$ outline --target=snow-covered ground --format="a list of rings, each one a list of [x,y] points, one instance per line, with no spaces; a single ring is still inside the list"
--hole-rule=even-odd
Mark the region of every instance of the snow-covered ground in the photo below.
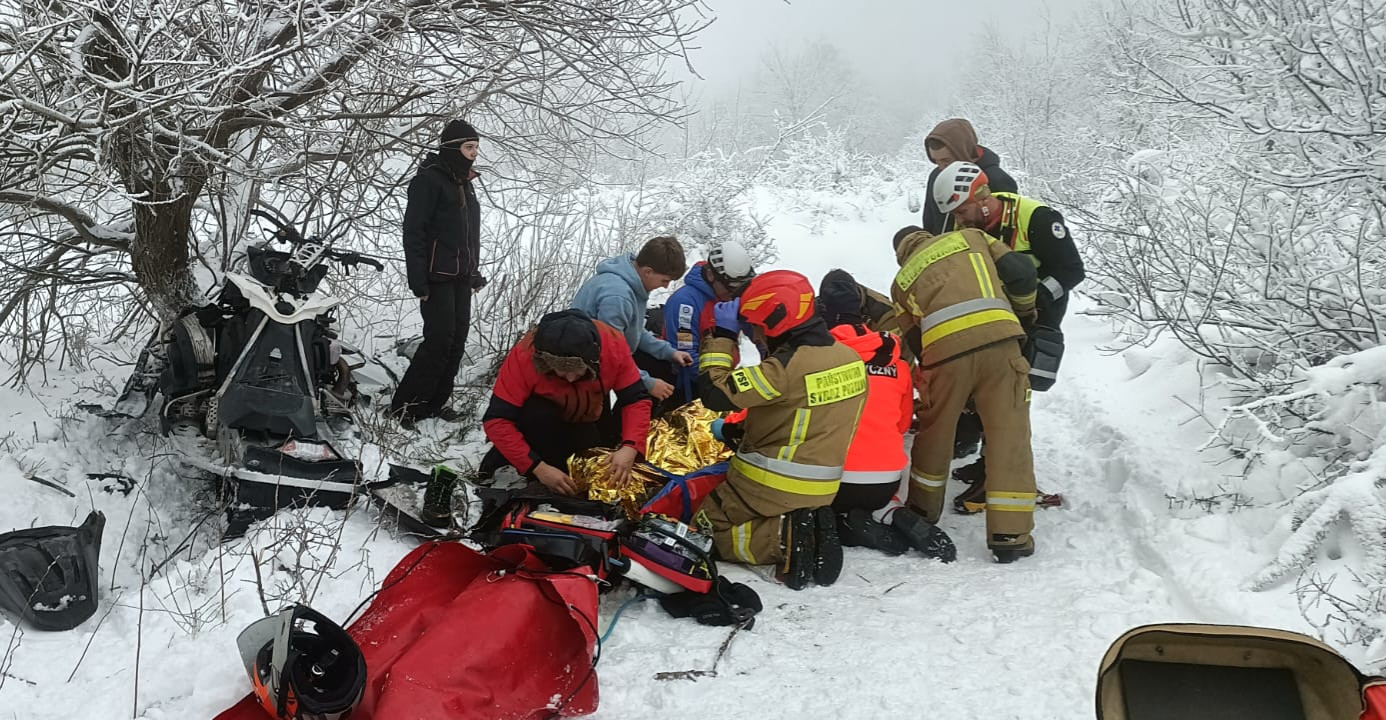
[[[1068,349],[1059,386],[1035,399],[1032,423],[1040,488],[1064,494],[1065,507],[1037,512],[1037,556],[1009,566],[994,565],[986,556],[981,517],[946,516],[944,526],[959,544],[960,560],[952,565],[849,548],[843,577],[835,586],[792,592],[745,569],[727,565],[724,574],[755,587],[766,605],[753,630],[737,633],[712,675],[695,680],[657,680],[656,672],[709,669],[730,632],[668,617],[652,602],[627,609],[601,652],[601,719],[693,712],[702,717],[779,717],[1091,718],[1095,672],[1107,644],[1132,625],[1173,620],[1228,622],[1308,630],[1287,588],[1252,593],[1244,583],[1271,558],[1282,509],[1206,510],[1180,501],[1222,481],[1216,457],[1195,452],[1208,432],[1187,406],[1199,404],[1199,377],[1191,357],[1169,344],[1111,354],[1112,332],[1079,301],[1066,322]],[[72,632],[40,634],[1,620],[0,714],[17,718],[210,718],[248,691],[233,640],[240,629],[263,614],[262,604],[308,596],[328,616],[345,617],[412,545],[379,529],[372,509],[281,515],[255,528],[247,539],[217,545],[198,507],[206,489],[176,463],[176,448],[157,436],[153,421],[107,421],[75,411],[75,402],[99,401],[116,369],[55,373],[24,391],[0,389],[0,529],[80,522],[93,505],[108,516],[102,554],[101,609]],[[904,208],[826,194],[762,194],[756,201],[779,245],[779,266],[801,270],[815,282],[831,267],[844,267],[867,283],[885,289],[895,268],[888,239],[912,217]],[[86,473],[120,472],[138,481],[129,492]],[[602,598],[602,629],[630,592],[623,590]],[[26,479],[26,472],[67,486],[73,498]]]

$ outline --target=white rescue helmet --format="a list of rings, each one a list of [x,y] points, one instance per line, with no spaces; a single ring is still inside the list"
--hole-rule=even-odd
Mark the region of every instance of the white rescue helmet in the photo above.
[[[935,180],[933,191],[933,198],[940,212],[947,214],[952,212],[965,202],[975,196],[989,182],[986,174],[975,164],[956,160],[942,169]]]
[[[707,262],[715,276],[733,290],[737,290],[754,277],[755,273],[749,253],[738,241],[725,241],[712,247],[708,255]]]

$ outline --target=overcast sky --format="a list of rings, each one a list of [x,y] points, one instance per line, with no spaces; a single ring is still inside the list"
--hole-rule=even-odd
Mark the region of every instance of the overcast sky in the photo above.
[[[1008,35],[1030,31],[1047,7],[1056,19],[1087,0],[848,0],[705,0],[717,20],[697,38],[700,48],[690,52],[696,70],[706,81],[705,92],[715,92],[750,80],[766,47],[779,43],[788,50],[800,42],[820,36],[829,38],[848,56],[859,71],[873,75],[882,89],[924,94],[935,102],[946,102],[947,69],[966,62],[967,52],[988,52],[986,47],[971,47],[969,43],[989,20]]]

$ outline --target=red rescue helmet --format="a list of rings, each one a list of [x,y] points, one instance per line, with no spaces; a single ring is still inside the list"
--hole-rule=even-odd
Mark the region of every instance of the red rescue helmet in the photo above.
[[[366,666],[359,647],[346,631],[323,615],[303,605],[294,605],[250,625],[238,636],[238,645],[259,704],[270,716],[279,720],[345,720],[362,698],[366,682]]]
[[[740,315],[749,323],[762,329],[768,337],[776,337],[804,324],[814,316],[815,305],[812,285],[806,277],[796,272],[785,270],[774,270],[755,276],[741,292]]]

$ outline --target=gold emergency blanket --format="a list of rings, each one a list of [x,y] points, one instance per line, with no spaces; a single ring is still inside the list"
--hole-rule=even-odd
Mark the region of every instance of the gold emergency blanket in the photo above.
[[[650,464],[643,462],[634,463],[628,481],[617,483],[611,476],[608,457],[614,449],[597,447],[578,452],[569,458],[569,473],[580,489],[586,489],[588,499],[614,505],[621,505],[629,518],[637,518],[639,508],[665,485],[665,478]]]
[[[648,437],[647,460],[652,464],[674,474],[683,475],[726,459],[732,454],[730,449],[712,435],[711,423],[723,416],[704,407],[700,400],[695,400],[672,411],[652,422]]]
[[[611,504],[620,504],[631,518],[636,517],[641,506],[665,485],[665,480],[656,467],[680,476],[728,458],[732,453],[722,442],[713,437],[710,426],[720,415],[704,407],[701,402],[695,400],[668,413],[652,422],[648,433],[646,461],[635,463],[628,482],[614,483],[610,475],[607,457],[613,450],[609,448],[591,448],[575,454],[569,459],[569,474],[581,489],[585,489],[589,499]]]

